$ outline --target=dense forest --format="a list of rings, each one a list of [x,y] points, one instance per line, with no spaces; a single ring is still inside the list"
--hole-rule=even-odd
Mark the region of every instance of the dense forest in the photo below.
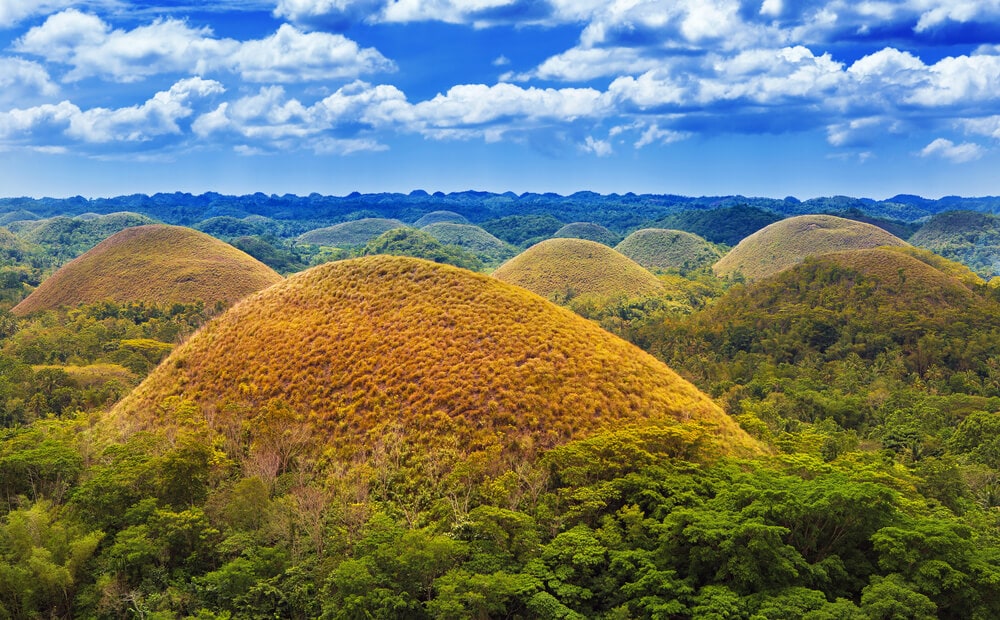
[[[0,199],[0,347],[0,618],[434,618],[879,619],[1000,617],[1000,287],[990,283],[992,228],[968,234],[1000,205],[998,198],[772,199],[415,192],[408,195],[290,196],[155,195],[94,200]],[[585,261],[560,253],[558,265],[576,279],[539,297],[488,276],[501,262],[575,222],[591,222],[622,236],[647,227],[686,230],[711,241],[700,246],[722,254],[756,231],[790,216],[828,212],[876,225],[915,245],[845,250],[802,258],[793,266],[758,280],[720,276],[699,260],[645,272],[658,286],[583,296]],[[123,229],[153,221],[190,226],[227,242],[283,274],[302,272],[228,310],[228,302],[90,299],[22,314],[10,311],[67,263]],[[298,242],[303,233],[365,218],[396,218],[406,225],[339,245]],[[632,416],[663,389],[662,400],[689,412],[654,424]],[[433,236],[442,219],[415,226],[421,216],[446,209],[479,226],[451,221],[447,241]],[[672,386],[663,363],[707,396],[695,398]],[[739,435],[718,433],[710,415],[735,421]],[[228,355],[231,367],[200,374],[200,365]],[[274,368],[248,368],[265,353],[274,354]],[[369,258],[383,254],[423,258],[428,263]],[[148,386],[159,377],[173,381],[161,391]],[[333,362],[316,351],[354,357]]]

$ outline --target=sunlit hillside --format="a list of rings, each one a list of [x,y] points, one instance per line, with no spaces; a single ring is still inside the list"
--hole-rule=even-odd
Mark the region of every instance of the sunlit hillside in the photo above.
[[[222,432],[242,410],[274,411],[275,419],[258,418],[255,425],[292,424],[342,457],[364,456],[389,428],[416,444],[456,446],[466,452],[498,446],[506,450],[550,446],[606,428],[632,424],[694,425],[722,441],[725,450],[753,450],[753,442],[710,400],[660,362],[595,325],[520,288],[465,270],[411,258],[377,256],[325,264],[294,276],[239,303],[182,345],[112,412],[121,426],[134,429],[174,422],[162,406],[172,395],[192,400],[209,424]]]
[[[537,244],[500,266],[493,274],[498,279],[523,287],[547,298],[558,296],[563,299],[569,299],[579,296],[613,297],[617,296],[634,297],[657,294],[663,291],[663,286],[655,276],[636,262],[607,246],[593,241],[578,239],[550,239]]]
[[[314,230],[304,233],[297,238],[298,242],[323,246],[338,247],[361,246],[390,230],[407,226],[403,222],[394,219],[380,218],[364,218]]]
[[[453,211],[443,210],[437,210],[425,214],[415,221],[413,225],[416,228],[423,228],[435,224],[444,223],[469,224],[469,220],[460,214]]]
[[[198,302],[213,305],[218,302],[229,304],[251,293],[281,281],[282,277],[265,265],[245,253],[206,234],[188,228],[162,225],[149,225],[128,228],[110,237],[88,252],[67,264],[41,283],[34,292],[11,310],[16,314],[23,315],[42,310],[108,300],[119,302],[143,301],[160,304]]]
[[[551,236],[554,238],[561,238],[584,239],[594,241],[609,246],[613,246],[621,240],[620,236],[607,228],[598,224],[587,222],[575,222],[564,225]]]
[[[476,255],[486,262],[495,264],[512,257],[517,253],[517,248],[501,240],[480,227],[468,224],[441,222],[425,226],[422,230],[428,233],[442,243],[458,246]]]
[[[770,225],[745,238],[725,256],[712,267],[718,276],[732,276],[739,274],[748,280],[755,280],[766,277],[801,262],[806,257],[839,251],[871,248],[892,245],[906,245],[906,242],[873,225],[828,215],[805,215],[785,219]]]
[[[647,228],[633,232],[617,245],[615,249],[648,269],[694,269],[709,266],[721,258],[721,252],[699,236],[683,231],[665,229]]]

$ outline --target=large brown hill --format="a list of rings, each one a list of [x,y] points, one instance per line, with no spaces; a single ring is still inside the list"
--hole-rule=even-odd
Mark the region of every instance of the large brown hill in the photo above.
[[[89,251],[65,265],[44,281],[34,292],[12,309],[13,314],[24,315],[38,311],[106,300],[119,302],[142,301],[154,303],[197,302],[230,304],[251,293],[281,281],[282,277],[265,265],[247,254],[209,235],[184,227],[161,225],[145,225],[126,229],[108,238]]]
[[[256,412],[255,432],[292,421],[342,459],[363,456],[391,428],[412,445],[425,446],[446,439],[464,452],[515,446],[547,447],[600,430],[631,424],[684,425],[735,451],[755,450],[755,443],[707,397],[658,360],[582,318],[520,288],[466,270],[407,257],[374,256],[320,265],[243,300],[176,349],[144,382],[113,409],[112,420],[132,430],[171,422],[170,396],[192,401],[208,424],[221,432],[238,412]]]
[[[559,296],[567,299],[578,296],[611,297],[638,297],[662,293],[664,289],[662,284],[653,274],[631,259],[604,244],[582,239],[559,238],[543,241],[529,248],[500,266],[493,275],[500,280],[523,287],[547,298]]]
[[[769,225],[744,239],[712,267],[718,276],[731,276],[738,273],[748,280],[757,280],[779,272],[803,261],[806,257],[841,251],[867,249],[882,246],[906,246],[906,242],[882,229],[870,224],[828,215],[803,215],[782,220]]]

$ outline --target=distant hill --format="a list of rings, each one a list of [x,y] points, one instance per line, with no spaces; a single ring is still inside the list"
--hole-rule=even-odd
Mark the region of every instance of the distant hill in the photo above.
[[[593,241],[578,239],[550,239],[537,244],[500,266],[493,275],[500,280],[521,286],[547,298],[555,296],[568,300],[578,296],[613,297],[621,296],[638,297],[663,293],[663,286],[655,276],[636,262],[607,246]]]
[[[838,251],[871,248],[890,245],[907,245],[904,241],[873,225],[828,215],[804,215],[785,219],[770,225],[746,238],[712,267],[718,276],[730,276],[740,274],[749,281],[763,278],[799,263],[807,257]]]
[[[591,240],[612,247],[621,240],[620,236],[603,226],[589,222],[573,222],[562,227],[551,236],[554,238],[570,238]]]
[[[427,232],[407,227],[387,231],[371,241],[359,250],[360,255],[368,256],[381,254],[425,259],[438,263],[447,264],[475,271],[482,271],[483,263],[476,255],[461,247],[442,243]]]
[[[700,424],[728,450],[754,450],[754,443],[713,402],[657,360],[581,318],[526,291],[479,274],[412,258],[378,256],[328,263],[293,276],[282,283],[245,299],[181,345],[136,389],[111,411],[120,426],[131,429],[179,423],[163,405],[173,396],[191,400],[217,431],[248,429],[251,436],[297,437],[343,459],[365,458],[390,433],[412,446],[449,446],[464,453],[495,448],[508,452],[551,446],[604,429],[639,424]],[[256,416],[252,425],[240,418],[241,412]]]
[[[138,301],[166,304],[177,302],[231,303],[251,293],[281,281],[281,276],[249,255],[219,240],[192,229],[163,225],[148,225],[128,228],[114,235],[83,255],[67,264],[41,283],[35,291],[11,310],[14,314],[23,315],[42,310],[108,300],[119,302]]]
[[[439,210],[430,212],[422,216],[414,222],[413,226],[421,229],[433,224],[444,223],[469,224],[468,219],[456,212],[444,210]]]
[[[458,246],[474,254],[487,263],[497,264],[510,258],[518,253],[517,248],[501,240],[480,227],[468,224],[441,222],[422,227],[423,231],[431,235],[442,243]]]
[[[481,227],[498,238],[516,246],[528,246],[550,237],[565,224],[551,215],[510,215],[480,223]]]
[[[30,225],[15,233],[25,242],[39,246],[60,263],[80,255],[114,234],[127,228],[156,223],[151,218],[137,213],[127,212],[120,212],[94,217],[85,217],[80,219],[67,217],[60,217],[23,223]]]
[[[972,269],[980,276],[988,279],[1000,274],[1000,217],[991,214],[968,211],[950,211],[933,216],[911,236],[910,241],[913,245],[925,248],[950,259],[963,263]]]
[[[306,232],[298,237],[297,242],[334,247],[342,247],[361,246],[390,230],[407,226],[397,219],[375,218],[364,218]]]
[[[721,258],[722,254],[718,249],[699,236],[684,231],[650,228],[636,231],[631,234],[615,247],[616,250],[648,269],[680,269],[687,270],[710,266]]]
[[[756,207],[744,205],[706,210],[689,210],[666,216],[650,224],[649,228],[678,229],[696,234],[711,242],[733,246],[749,235],[769,225],[782,219],[781,215]]]

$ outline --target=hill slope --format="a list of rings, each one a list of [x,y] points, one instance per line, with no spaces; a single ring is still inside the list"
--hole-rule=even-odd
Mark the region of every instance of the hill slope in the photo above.
[[[663,291],[663,286],[654,275],[632,260],[607,246],[593,241],[578,239],[550,239],[537,244],[500,266],[493,274],[498,279],[523,287],[547,298],[558,295],[570,298],[580,295],[607,297],[622,296],[633,297],[658,294]]]
[[[718,276],[730,276],[740,272],[748,281],[760,279],[802,262],[805,257],[840,251],[872,248],[882,246],[903,246],[907,243],[876,226],[828,215],[804,215],[786,219],[772,224],[742,240],[739,244],[712,267]]]
[[[517,249],[496,237],[480,227],[474,225],[443,222],[427,225],[422,230],[428,233],[442,243],[460,247],[476,255],[485,262],[494,264],[510,258],[517,253]]]
[[[12,309],[15,314],[22,315],[41,310],[107,300],[120,302],[143,301],[154,303],[192,302],[202,301],[209,305],[218,302],[229,304],[245,296],[282,280],[281,276],[249,255],[206,234],[188,228],[162,225],[149,225],[128,228],[110,237],[88,252],[67,264],[41,283],[33,293]]]
[[[605,227],[594,223],[586,222],[573,222],[562,227],[551,236],[554,238],[567,238],[584,239],[604,244],[604,245],[613,246],[620,241],[621,237]]]
[[[407,226],[402,222],[394,219],[378,218],[363,218],[363,219],[351,221],[306,232],[297,238],[297,242],[333,247],[360,246],[365,244],[387,231]]]
[[[648,226],[669,229],[678,229],[694,233],[712,242],[733,246],[749,235],[777,221],[782,220],[782,216],[770,211],[746,205],[704,210],[691,210],[669,215],[652,223]]]
[[[699,421],[732,446],[745,450],[753,443],[714,403],[657,360],[581,318],[522,289],[468,271],[411,258],[376,256],[325,264],[302,273],[242,301],[183,344],[111,413],[123,426],[134,428],[167,421],[156,419],[159,404],[172,395],[194,400],[203,415],[219,423],[226,412],[270,407],[293,412],[321,442],[347,459],[365,452],[391,428],[419,446],[442,441],[471,451],[498,445],[507,449],[523,440],[534,446],[548,446],[601,429],[629,423]]]
[[[423,228],[433,224],[444,223],[469,224],[468,219],[456,212],[444,210],[439,210],[427,213],[415,221],[413,225],[416,228]]]
[[[1000,274],[1000,217],[989,214],[966,211],[950,211],[933,216],[909,238],[912,244],[932,251],[953,260],[963,263],[986,279]]]
[[[616,250],[648,269],[695,269],[711,265],[721,258],[721,253],[701,237],[684,231],[651,228],[634,231],[615,247]]]

